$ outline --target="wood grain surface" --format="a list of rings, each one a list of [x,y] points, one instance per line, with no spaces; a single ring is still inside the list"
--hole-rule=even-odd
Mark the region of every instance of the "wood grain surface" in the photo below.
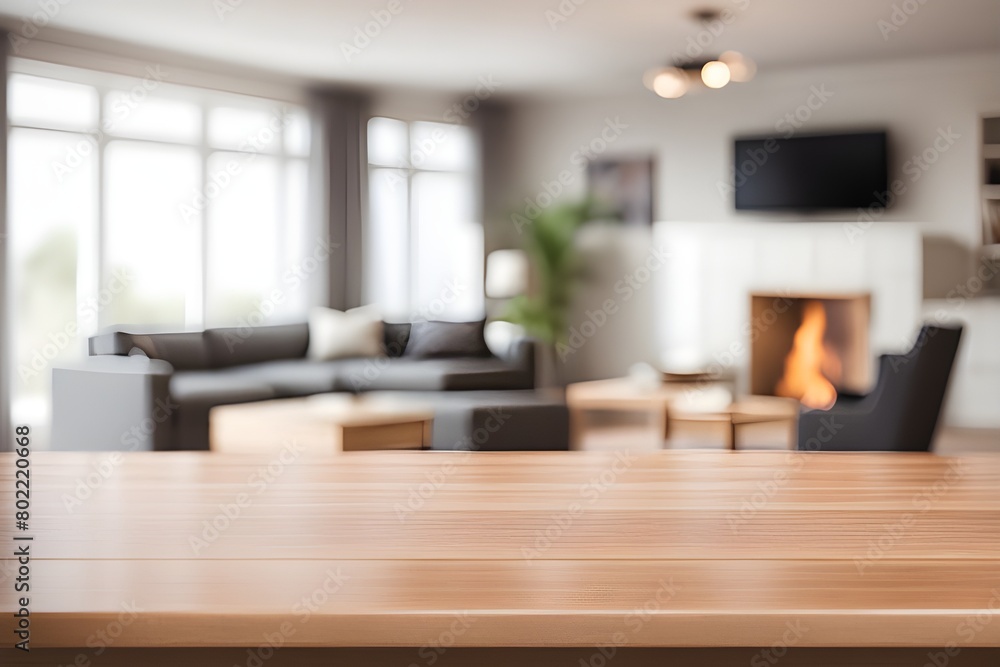
[[[31,542],[32,647],[88,647],[104,631],[112,648],[257,646],[277,636],[285,647],[738,647],[788,644],[797,647],[998,647],[1000,638],[1000,457],[945,458],[922,454],[810,454],[791,452],[545,452],[541,453],[359,452],[323,459],[300,457],[293,448],[270,457],[200,453],[36,454],[32,457],[32,501]],[[0,457],[0,540],[4,545],[0,571],[0,631],[10,638],[13,618],[13,457]]]

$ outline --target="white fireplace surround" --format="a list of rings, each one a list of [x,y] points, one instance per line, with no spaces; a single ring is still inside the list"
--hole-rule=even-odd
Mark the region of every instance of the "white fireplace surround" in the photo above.
[[[1000,429],[1000,412],[996,408],[996,398],[1000,393],[1000,298],[988,297],[959,302],[923,299],[923,250],[921,229],[917,224],[884,221],[863,230],[842,222],[759,222],[747,220],[735,222],[655,222],[651,240],[648,228],[590,225],[580,233],[580,247],[593,285],[610,286],[646,262],[653,247],[671,254],[649,280],[652,290],[640,285],[623,295],[609,287],[580,289],[569,321],[578,329],[611,298],[617,310],[580,349],[573,352],[559,368],[566,382],[625,375],[638,361],[677,370],[717,365],[735,372],[741,392],[749,388],[750,339],[746,331],[750,318],[750,295],[755,292],[824,293],[867,293],[871,294],[870,349],[873,364],[879,354],[909,350],[923,320],[966,325],[946,405],[947,425]]]
[[[898,222],[877,223],[864,230],[845,222],[745,222],[734,223],[659,222],[654,226],[654,244],[667,250],[671,261],[658,273],[657,336],[663,367],[670,369],[720,368],[734,371],[741,392],[748,388],[750,349],[750,293],[805,294],[871,293],[870,348],[873,355],[908,350],[921,323],[922,289],[922,238],[918,225]]]

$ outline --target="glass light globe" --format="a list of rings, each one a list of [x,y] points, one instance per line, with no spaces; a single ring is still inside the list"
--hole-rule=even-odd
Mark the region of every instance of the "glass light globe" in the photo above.
[[[731,81],[740,83],[752,80],[756,72],[756,65],[753,60],[738,52],[734,51],[726,51],[719,56],[719,60],[725,63],[730,68]]]
[[[710,61],[703,66],[701,73],[702,80],[707,87],[715,89],[722,88],[730,82],[731,76],[730,70],[726,63],[719,61]]]
[[[686,76],[683,71],[677,68],[668,68],[658,73],[652,80],[652,90],[661,97],[671,99],[679,98],[687,92],[689,83]]]

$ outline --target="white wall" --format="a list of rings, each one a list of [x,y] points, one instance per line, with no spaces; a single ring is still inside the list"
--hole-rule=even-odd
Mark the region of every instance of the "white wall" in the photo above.
[[[569,338],[558,357],[559,377],[566,382],[625,375],[632,364],[642,362],[654,365],[659,363],[661,346],[657,334],[656,319],[658,315],[657,284],[660,275],[669,270],[669,260],[657,245],[653,244],[650,230],[641,228],[626,229],[593,224],[586,227],[578,237],[578,252],[584,271],[582,287],[576,293],[569,320]]]
[[[1000,344],[1000,297],[965,299],[953,294],[950,298],[928,300],[923,303],[923,316],[925,320],[949,325],[961,324],[964,328],[961,344],[947,399],[945,418],[948,424],[971,427],[1000,428]],[[976,286],[973,278],[970,282],[970,287]]]
[[[511,141],[516,144],[516,169],[522,200],[510,202],[512,210],[524,211],[529,202],[545,205],[555,193],[557,199],[582,196],[587,188],[582,153],[589,145],[607,156],[652,155],[657,161],[655,219],[663,221],[734,223],[787,221],[792,226],[804,218],[734,211],[731,195],[720,194],[719,184],[729,183],[733,137],[788,130],[786,116],[798,112],[805,120],[796,131],[800,133],[885,128],[890,136],[890,179],[902,178],[907,188],[895,206],[884,212],[879,224],[910,223],[928,239],[938,239],[961,249],[948,267],[927,252],[924,264],[925,279],[947,287],[964,279],[981,238],[979,203],[979,114],[1000,112],[1000,52],[966,56],[761,72],[755,81],[676,100],[661,100],[641,87],[639,72],[622,74],[636,78],[635,94],[603,98],[535,99],[518,106]],[[569,377],[604,376],[624,372],[632,362],[649,360],[648,318],[625,315],[613,330],[606,326],[570,364]],[[934,146],[940,131],[950,131],[959,137],[915,176],[911,158]],[[519,237],[509,219],[494,219],[492,233],[515,245]],[[670,345],[671,331],[656,333],[655,355],[662,356]],[[855,211],[805,220],[851,222],[859,217]],[[984,423],[978,412],[958,421]],[[829,91],[828,99],[820,103],[815,90]],[[715,228],[722,235],[733,228],[722,224]],[[849,228],[842,224],[830,226],[840,232]],[[807,108],[811,94],[814,109]]]
[[[926,233],[950,237],[967,246],[980,242],[978,117],[981,112],[1000,112],[1000,53],[982,55],[762,73],[752,82],[674,100],[662,100],[643,88],[638,79],[634,95],[599,99],[536,100],[520,107],[516,137],[522,158],[519,168],[522,193],[535,197],[565,169],[573,174],[566,191],[576,194],[585,192],[585,176],[574,153],[600,136],[607,119],[617,119],[626,126],[605,151],[605,155],[653,154],[657,161],[655,218],[659,220],[717,221],[775,218],[773,214],[735,212],[731,196],[720,195],[719,182],[725,183],[732,161],[732,139],[738,135],[768,133],[808,102],[813,89],[832,92],[796,131],[802,133],[885,127],[891,135],[891,178],[903,178],[909,187],[896,206],[886,211],[883,220],[918,221]],[[911,157],[932,146],[940,130],[950,128],[960,136],[916,181],[903,167]],[[852,220],[858,216],[850,212],[825,219]]]

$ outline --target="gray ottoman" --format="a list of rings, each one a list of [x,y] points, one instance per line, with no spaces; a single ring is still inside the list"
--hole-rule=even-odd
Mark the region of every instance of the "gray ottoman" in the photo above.
[[[569,414],[562,394],[531,390],[496,391],[392,392],[393,397],[403,399],[408,398],[432,406],[434,413],[431,450],[511,451],[556,451],[569,449]]]

